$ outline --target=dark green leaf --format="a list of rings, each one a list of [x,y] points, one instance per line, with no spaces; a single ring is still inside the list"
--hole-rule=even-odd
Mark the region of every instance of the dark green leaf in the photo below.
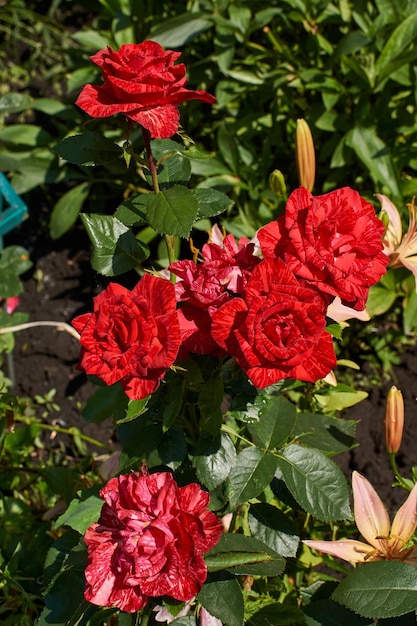
[[[46,146],[53,140],[50,134],[40,127],[32,124],[15,124],[1,129],[0,134],[0,139],[2,142],[9,143],[13,145],[23,145],[33,147],[39,147]]]
[[[199,206],[198,218],[202,219],[216,216],[226,211],[230,210],[234,203],[227,195],[215,189],[206,188],[198,188],[194,190]]]
[[[277,465],[276,459],[270,453],[265,453],[259,449],[254,447],[247,447],[238,456],[235,463],[230,472],[228,480],[229,484],[229,490],[230,508],[235,508],[240,504],[258,496],[270,483],[275,473]]]
[[[345,477],[337,465],[318,450],[294,444],[286,448],[279,459],[279,466],[282,472],[283,478],[289,490],[297,502],[309,513],[321,520],[328,521],[351,518],[348,487]]]
[[[123,202],[116,210],[113,216],[127,226],[142,225],[147,224],[146,211],[146,207],[147,203],[146,198],[146,194],[142,194],[130,198]]]
[[[415,610],[417,606],[417,569],[405,563],[391,560],[362,564],[352,571],[337,588],[332,595],[335,600],[348,608],[365,617],[382,618],[396,617]]]
[[[298,549],[300,539],[297,531],[289,516],[285,515],[276,507],[266,503],[261,503],[257,504],[251,504],[249,512],[249,525],[252,535],[267,545],[278,554],[284,557],[295,557]]]
[[[264,607],[251,616],[249,620],[246,622],[246,626],[304,626],[305,624],[303,613],[297,606],[278,603],[272,603]]]
[[[356,626],[374,626],[375,622],[371,619],[367,619],[358,615],[334,601],[329,599],[309,603],[303,610],[307,626],[339,626],[343,625]],[[381,626],[384,622],[381,622]]]
[[[235,446],[228,435],[224,433],[219,434],[214,438],[204,432],[197,448],[193,459],[193,463],[199,480],[210,490],[214,489],[228,477],[231,468],[234,464],[236,459],[236,453]]]
[[[111,417],[113,417],[116,403],[124,400],[127,405],[127,399],[119,382],[109,386],[105,385],[99,387],[89,399],[82,411],[82,415],[85,421],[97,423],[101,422]]]
[[[85,182],[74,187],[66,193],[62,195],[54,207],[51,214],[49,226],[52,239],[57,239],[69,230],[76,221],[83,204],[89,193],[90,189],[90,185]]]
[[[166,48],[174,47],[175,48],[180,47],[201,33],[212,27],[212,22],[207,19],[207,13],[186,12],[164,21],[156,26],[151,32],[151,39],[159,43]]]
[[[397,171],[387,145],[377,136],[375,128],[361,126],[357,125],[346,135],[346,143],[357,155],[369,171],[371,176],[375,183],[379,183],[390,190],[391,196],[395,198],[401,198],[401,192],[399,186]]]
[[[34,100],[27,94],[23,94],[10,92],[5,94],[0,97],[0,114],[5,115],[22,111],[29,108]]]
[[[404,332],[407,334],[411,333],[417,326],[417,293],[413,290],[410,294],[406,300],[404,304],[404,313],[403,318]]]
[[[333,454],[341,453],[352,448],[355,443],[356,420],[340,419],[321,414],[299,413],[294,431],[294,437],[311,447]]]
[[[209,574],[206,582],[197,597],[198,602],[212,615],[220,619],[224,626],[243,626],[244,614],[244,605],[242,592],[237,579],[223,572],[221,573]]]
[[[285,560],[265,543],[253,537],[249,537],[241,534],[224,534],[218,543],[205,557],[206,563],[210,572],[213,572],[226,569],[235,574],[244,575],[277,576],[283,571],[285,564]]]
[[[261,447],[272,450],[281,446],[290,436],[296,423],[296,407],[282,396],[274,396],[265,399],[259,412],[259,421],[255,424],[248,427],[254,438],[254,442]]]
[[[392,33],[381,52],[376,64],[377,79],[380,81],[388,76],[391,70],[391,64],[412,44],[414,44],[417,36],[417,11],[414,11],[403,20]]]
[[[68,526],[83,535],[91,524],[99,519],[101,510],[104,503],[103,499],[97,495],[98,489],[94,488],[91,490],[87,490],[83,492],[79,492],[78,497],[72,500],[67,510],[55,522],[55,527]]]
[[[197,217],[199,208],[198,201],[194,193],[190,190],[180,185],[174,185],[173,187],[163,190],[158,193],[153,193],[146,195],[147,205],[147,216],[150,226],[157,232],[161,234],[173,235],[177,235],[181,237],[188,238],[191,228]]]
[[[53,151],[67,161],[74,164],[88,166],[103,164],[122,156],[123,152],[122,148],[99,133],[88,132],[81,135],[75,135],[65,139],[54,147]]]
[[[147,247],[136,239],[131,230],[115,217],[95,214],[81,214],[81,218],[88,234],[93,244],[93,253],[91,263],[93,268],[98,272],[107,276],[112,276],[119,275],[139,266],[143,260],[147,259],[148,251]]]
[[[221,426],[222,418],[221,403],[224,396],[223,382],[218,373],[211,377],[202,384],[198,399],[198,406],[200,410],[202,419],[201,424],[201,429],[206,431],[215,437],[218,434]]]
[[[134,420],[146,412],[148,403],[151,396],[146,397],[138,400],[129,400],[126,409],[126,411],[122,417],[118,415],[116,419],[116,423],[120,424]]]

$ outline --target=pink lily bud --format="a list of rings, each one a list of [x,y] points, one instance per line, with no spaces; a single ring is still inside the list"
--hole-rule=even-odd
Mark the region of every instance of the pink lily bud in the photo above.
[[[385,419],[384,423],[385,427],[385,435],[387,451],[391,454],[396,454],[400,447],[402,439],[404,422],[404,404],[401,391],[396,388],[396,386],[392,386],[387,395],[385,410]]]
[[[304,187],[311,192],[314,186],[316,164],[314,144],[310,128],[304,119],[298,119],[296,126],[296,159],[298,175],[300,185]]]

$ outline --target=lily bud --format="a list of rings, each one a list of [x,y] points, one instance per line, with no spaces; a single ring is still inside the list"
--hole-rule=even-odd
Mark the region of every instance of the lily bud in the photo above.
[[[296,159],[298,175],[300,185],[304,187],[311,192],[314,186],[316,165],[314,144],[310,128],[304,119],[298,119],[296,125]]]
[[[402,439],[404,420],[404,404],[401,391],[396,388],[396,386],[392,386],[387,395],[385,410],[385,435],[387,451],[391,454],[396,454],[400,447]]]
[[[269,175],[269,183],[270,187],[274,193],[278,196],[282,196],[286,197],[287,193],[286,189],[286,185],[284,176],[280,170],[276,169]]]

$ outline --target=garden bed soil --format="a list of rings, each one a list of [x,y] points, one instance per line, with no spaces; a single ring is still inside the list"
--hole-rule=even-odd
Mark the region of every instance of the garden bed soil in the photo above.
[[[91,270],[89,240],[80,225],[58,241],[51,241],[49,236],[31,232],[30,220],[11,235],[5,244],[19,243],[28,249],[34,266],[24,275],[24,291],[20,298],[19,310],[30,313],[30,321],[50,320],[70,322],[75,316],[91,310],[93,298],[109,281]],[[39,326],[16,334],[16,345],[13,357],[15,376],[14,393],[20,396],[46,395],[51,389],[57,390],[54,400],[61,410],[51,413],[51,419],[59,420],[60,426],[77,426],[87,435],[107,443],[115,438],[110,420],[100,424],[85,423],[81,415],[81,410],[96,388],[76,367],[79,354],[79,344],[69,333]],[[348,478],[353,470],[359,470],[371,481],[392,513],[400,506],[406,496],[400,487],[392,487],[393,477],[385,447],[383,428],[385,397],[393,383],[402,391],[405,403],[406,418],[403,442],[397,458],[398,466],[405,477],[410,477],[411,468],[417,461],[415,437],[417,362],[417,350],[408,348],[401,356],[401,362],[383,381],[381,386],[370,388],[368,398],[345,412],[344,417],[357,420],[357,447],[334,458]]]

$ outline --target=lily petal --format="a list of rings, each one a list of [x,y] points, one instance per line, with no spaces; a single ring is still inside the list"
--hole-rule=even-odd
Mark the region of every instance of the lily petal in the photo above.
[[[389,198],[381,194],[375,194],[375,195],[381,203],[381,210],[387,212],[389,219],[389,223],[384,238],[384,242],[388,248],[392,251],[398,246],[402,238],[402,229],[401,218],[398,210]]]
[[[416,292],[417,290],[417,255],[413,255],[405,258],[403,259],[401,256],[401,260],[402,264],[414,274],[416,285]]]
[[[417,483],[416,483],[407,498],[405,502],[398,511],[393,520],[391,531],[391,538],[395,540],[393,546],[393,550],[396,549],[400,550],[404,545],[413,535],[417,527]]]
[[[354,512],[356,524],[363,537],[375,548],[383,553],[386,551],[387,539],[390,532],[390,521],[388,513],[377,493],[369,481],[355,470],[352,475],[352,483],[354,502]],[[377,537],[386,538],[380,540]]]
[[[359,541],[346,539],[344,540],[333,541],[311,540],[304,540],[303,543],[312,548],[324,553],[332,555],[353,563],[364,562],[370,560],[371,555],[376,551],[369,545]]]

